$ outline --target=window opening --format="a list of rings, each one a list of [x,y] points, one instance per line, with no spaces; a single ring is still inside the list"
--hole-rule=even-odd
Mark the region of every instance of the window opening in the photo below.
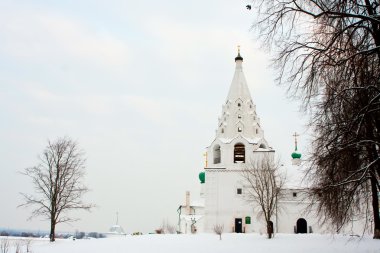
[[[216,145],[214,148],[214,164],[219,164],[221,161],[221,150],[219,145]]]
[[[234,163],[245,163],[245,146],[241,143],[237,143],[234,147]]]

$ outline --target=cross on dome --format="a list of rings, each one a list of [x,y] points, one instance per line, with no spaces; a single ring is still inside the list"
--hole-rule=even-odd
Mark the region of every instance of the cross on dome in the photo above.
[[[291,155],[292,158],[295,159],[300,159],[301,157],[301,153],[297,152],[298,149],[297,144],[297,138],[299,135],[299,133],[298,135],[296,131],[293,135],[293,136],[295,140],[295,150]]]
[[[293,136],[295,140],[295,151],[297,151],[297,138],[299,135],[299,133],[298,135],[296,131],[293,135]]]

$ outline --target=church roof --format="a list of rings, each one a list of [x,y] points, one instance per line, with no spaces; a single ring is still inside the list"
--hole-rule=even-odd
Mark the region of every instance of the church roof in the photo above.
[[[252,144],[256,144],[260,143],[260,142],[262,138],[258,137],[254,138],[250,138],[243,136],[241,137],[246,140],[248,143]],[[239,137],[239,135],[234,136],[236,137],[230,138],[224,138],[222,137],[216,139],[220,140],[222,143],[226,144],[231,143],[231,142]]]
[[[241,138],[245,140],[250,144],[263,144],[267,147],[269,147],[264,137],[264,132],[260,125],[260,119],[256,113],[256,107],[252,99],[245,76],[244,76],[242,64],[243,62],[243,58],[240,54],[240,47],[235,62],[235,70],[226,101],[222,108],[222,114],[218,119],[218,128],[216,134],[216,140],[218,140],[225,144],[229,144],[236,138]]]
[[[232,81],[229,92],[227,97],[227,101],[234,102],[239,99],[243,101],[252,100],[248,86],[243,71],[242,65],[243,59],[240,55],[240,51],[235,59],[236,64],[235,68],[235,72]]]
[[[116,224],[116,225],[111,226],[111,228],[110,228],[108,233],[115,234],[125,234],[125,233],[122,227],[121,226]]]

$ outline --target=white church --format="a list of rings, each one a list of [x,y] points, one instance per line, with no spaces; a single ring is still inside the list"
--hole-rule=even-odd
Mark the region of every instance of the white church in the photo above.
[[[200,196],[191,197],[189,192],[186,192],[186,200],[184,205],[178,207],[178,230],[182,233],[214,233],[214,225],[223,225],[225,233],[266,233],[266,226],[264,218],[260,216],[261,210],[246,201],[245,194],[247,187],[241,173],[247,162],[262,159],[265,155],[274,158],[275,151],[265,139],[263,130],[243,72],[243,59],[239,50],[235,62],[235,71],[226,100],[222,107],[222,113],[218,119],[218,124],[215,137],[207,148],[205,169],[199,175],[201,186]],[[281,198],[277,202],[278,207],[272,220],[275,233],[322,233],[333,232],[326,226],[322,226],[314,211],[307,209],[310,203],[306,197],[307,186],[302,179],[301,166],[302,168],[301,154],[297,152],[297,142],[295,150],[292,154],[292,165],[283,168],[287,175],[287,182]],[[353,234],[361,234],[361,226],[354,225],[344,229],[342,233]]]

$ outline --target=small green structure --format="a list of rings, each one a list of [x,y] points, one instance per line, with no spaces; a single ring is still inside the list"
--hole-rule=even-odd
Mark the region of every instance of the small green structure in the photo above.
[[[204,184],[205,182],[205,172],[200,172],[199,175],[199,179],[201,184]]]

